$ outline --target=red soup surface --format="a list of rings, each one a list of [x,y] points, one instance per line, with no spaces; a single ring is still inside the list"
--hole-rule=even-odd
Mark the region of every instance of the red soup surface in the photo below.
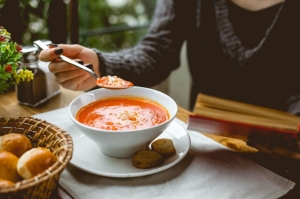
[[[157,125],[169,119],[169,113],[164,107],[157,103],[153,101],[144,98],[132,97],[115,97],[111,98],[107,98],[99,100],[85,106],[78,111],[76,118],[80,123],[90,126],[102,129],[109,130],[128,130],[145,128]]]

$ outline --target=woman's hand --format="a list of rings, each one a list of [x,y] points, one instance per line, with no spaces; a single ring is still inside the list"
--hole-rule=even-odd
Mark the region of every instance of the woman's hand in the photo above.
[[[92,64],[95,73],[100,77],[99,62],[97,54],[92,50],[79,45],[69,45],[63,44],[57,45],[53,44],[49,45],[50,49],[42,50],[39,56],[39,60],[46,62],[50,62],[49,69],[55,76],[56,81],[62,85],[65,88],[76,91],[83,91],[91,89],[96,86],[96,82],[95,78],[88,73],[74,66],[63,61],[58,56],[62,54],[65,56],[78,62],[83,61],[84,64]]]

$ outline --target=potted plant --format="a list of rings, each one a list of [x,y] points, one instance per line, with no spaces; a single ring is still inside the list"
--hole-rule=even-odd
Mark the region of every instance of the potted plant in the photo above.
[[[20,81],[29,81],[33,80],[34,76],[33,73],[25,68],[21,68],[22,49],[17,43],[12,41],[10,35],[10,34],[4,27],[0,26],[0,94],[5,93],[3,92],[7,91],[10,86],[15,84],[19,84]]]

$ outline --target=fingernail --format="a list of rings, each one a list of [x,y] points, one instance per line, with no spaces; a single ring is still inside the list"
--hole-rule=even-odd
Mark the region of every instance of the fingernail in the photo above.
[[[86,64],[84,64],[84,66],[94,71],[93,66],[92,64],[88,63]]]
[[[58,48],[54,50],[54,53],[57,55],[61,55],[63,53],[63,49],[62,48]]]
[[[80,64],[81,64],[85,63],[81,60],[79,59],[75,59],[77,60],[73,60]]]
[[[49,47],[58,47],[58,45],[56,44],[50,43],[52,44],[48,44]]]
[[[256,142],[252,141],[253,140],[248,140],[246,143],[247,145],[251,147],[255,147],[256,146]]]

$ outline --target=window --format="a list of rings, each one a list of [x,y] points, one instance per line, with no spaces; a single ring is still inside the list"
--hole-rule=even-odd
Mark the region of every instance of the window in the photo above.
[[[87,1],[79,1],[79,43],[85,46],[97,48],[104,51],[112,51],[131,47],[137,43],[138,41],[145,33],[152,16],[156,2],[155,0],[91,0]]]

